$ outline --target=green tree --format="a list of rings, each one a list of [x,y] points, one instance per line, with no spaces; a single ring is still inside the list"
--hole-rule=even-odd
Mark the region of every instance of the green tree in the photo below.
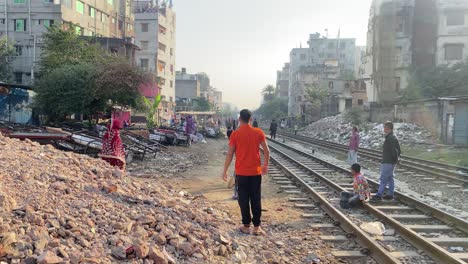
[[[355,107],[351,109],[347,111],[346,111],[344,116],[345,120],[353,125],[358,126],[359,126],[364,123],[364,118],[363,114],[364,114],[363,110],[359,107]]]
[[[77,35],[75,30],[76,26],[71,24],[66,30],[56,26],[49,27],[47,32],[43,34],[44,44],[41,55],[41,71],[42,75],[66,64],[89,63],[95,64],[104,61],[110,57],[110,55],[102,50],[99,46],[90,43]]]
[[[148,129],[152,130],[153,129],[157,126],[156,116],[157,112],[157,110],[161,101],[161,95],[158,95],[154,100],[153,102],[147,98],[143,96],[142,99],[144,102],[146,106],[147,112],[146,118],[147,124]]]
[[[320,86],[310,85],[308,86],[307,86],[305,90],[306,92],[306,96],[310,103],[315,107],[320,108],[321,105],[323,100],[327,95],[327,89]]]
[[[270,85],[265,86],[262,91],[262,95],[263,95],[265,101],[272,101],[275,96],[275,94],[276,90],[274,86],[270,84]]]
[[[468,93],[468,62],[464,62],[462,63],[458,63],[454,65],[441,65],[434,67],[430,67],[415,69],[411,71],[410,81],[407,87],[401,91],[402,100],[407,101],[426,98],[433,98],[446,96],[467,95]]]
[[[6,38],[1,38],[0,41],[0,81],[8,82],[11,78],[11,69],[10,67],[11,61],[15,51],[14,47],[10,44]]]
[[[128,108],[139,108],[141,105],[141,98],[139,90],[140,85],[146,81],[147,79],[143,72],[129,63],[125,58],[117,57],[110,57],[105,61],[99,63],[97,69],[96,87],[97,89],[96,93],[99,98],[108,100],[109,107],[118,106]]]
[[[274,97],[273,99],[269,101],[265,101],[260,107],[260,108],[255,111],[255,115],[261,116],[264,119],[270,120],[273,119],[279,119],[287,117],[288,113],[288,100],[289,99],[285,98]]]
[[[197,97],[199,98],[192,99],[193,107],[194,111],[211,111],[213,107],[209,101],[204,97]]]
[[[76,113],[83,113],[91,115],[99,111],[104,111],[106,104],[105,100],[98,98],[96,91],[96,70],[94,64],[84,63],[72,65],[65,65],[61,68],[57,68],[42,77],[35,89],[36,93],[35,99],[35,103],[39,110],[47,115],[51,121],[62,121],[68,115]]]
[[[355,72],[352,70],[341,70],[339,75],[338,78],[339,79],[345,80],[347,81],[351,81],[356,79],[355,76]]]

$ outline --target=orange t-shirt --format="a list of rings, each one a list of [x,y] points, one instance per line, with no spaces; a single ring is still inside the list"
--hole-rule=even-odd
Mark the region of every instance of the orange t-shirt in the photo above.
[[[231,134],[229,145],[235,147],[235,155],[236,159],[235,166],[235,171],[236,175],[247,176],[254,176],[261,175],[261,167],[260,146],[261,142],[265,141],[265,136],[262,130],[255,128],[250,125],[241,125],[239,129],[235,131]]]

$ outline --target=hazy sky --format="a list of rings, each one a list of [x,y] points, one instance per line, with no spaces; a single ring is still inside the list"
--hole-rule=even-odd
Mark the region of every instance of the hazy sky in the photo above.
[[[341,28],[341,37],[356,37],[358,45],[365,45],[369,11],[372,0],[217,0],[174,0],[174,8],[177,14],[177,35],[176,66],[178,70],[182,67],[187,68],[188,73],[205,72],[211,77],[212,85],[223,92],[223,101],[232,103],[241,108],[245,107],[254,109],[259,106],[261,98],[260,92],[266,84],[276,84],[276,71],[282,68],[283,64],[289,60],[289,53],[292,48],[299,47],[301,41],[303,47],[307,47],[307,40],[310,33],[318,32],[325,34],[325,29],[329,29],[329,37],[337,37],[338,28]]]

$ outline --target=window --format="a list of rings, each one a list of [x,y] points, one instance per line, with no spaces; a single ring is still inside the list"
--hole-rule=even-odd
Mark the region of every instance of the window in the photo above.
[[[160,33],[164,35],[165,35],[167,30],[164,26],[160,25],[159,26],[159,33]]]
[[[84,14],[85,4],[82,2],[77,0],[76,3],[76,11],[81,14]]]
[[[173,97],[170,97],[170,102],[173,102]],[[172,86],[171,85],[171,87],[172,87]]]
[[[171,89],[173,86],[173,81],[171,79],[170,84]]]
[[[306,54],[300,54],[300,60],[305,61],[306,59]]]
[[[49,27],[53,25],[54,25],[54,20],[43,20],[43,23],[45,27]]]
[[[333,81],[329,81],[328,86],[330,89],[334,89],[333,88],[334,84],[333,86]]]
[[[38,20],[33,20],[34,25],[37,26],[41,24],[41,20],[37,19]]]
[[[22,72],[16,72],[14,73],[15,77],[15,82],[19,84],[23,83],[22,82],[22,78],[23,74]]]
[[[141,41],[140,44],[141,47],[139,47],[143,50],[147,50],[148,48],[148,43],[150,42],[146,41]]]
[[[14,30],[17,32],[25,32],[26,30],[26,19],[15,19],[14,22],[14,28],[15,26]]]
[[[395,77],[395,89],[398,93],[400,90],[401,85],[401,81],[400,77]]]
[[[340,42],[340,47],[342,50],[346,48],[346,44],[347,43],[343,42],[341,44]]]
[[[464,25],[465,23],[465,13],[461,11],[459,12],[450,12],[446,14],[447,18],[447,26]]]
[[[123,21],[119,20],[118,23],[118,29],[121,30],[123,29]]]
[[[15,45],[15,52],[16,56],[20,56],[24,53],[21,51],[23,51],[23,47],[18,45]]]
[[[43,0],[45,4],[46,3],[54,3],[54,0]]]
[[[94,8],[90,6],[89,7],[89,16],[94,18],[95,16],[95,8]]]
[[[109,5],[113,5],[113,0],[107,0],[107,2]]]
[[[173,48],[170,48],[170,54],[172,57],[173,53]]]
[[[463,58],[463,51],[464,45],[462,44],[449,44],[445,45],[445,60],[462,60]]]
[[[101,22],[105,23],[107,21],[108,17],[108,15],[102,12],[101,13]]]
[[[72,7],[72,0],[62,0],[63,5],[66,7],[71,9]]]
[[[14,0],[13,3],[16,4],[23,4],[27,1],[25,0]]]
[[[149,61],[148,59],[140,59],[140,64],[141,68],[146,69],[148,69]]]
[[[148,32],[149,26],[149,24],[147,23],[142,23],[141,26],[141,32]]]
[[[363,105],[363,99],[358,99],[358,104],[359,106]]]
[[[171,64],[170,66],[170,70],[173,75],[174,72],[174,65]]]
[[[158,49],[164,52],[166,51],[166,45],[163,44],[159,42],[158,45]]]
[[[404,20],[403,16],[397,16],[395,22],[396,23],[395,26],[395,31],[398,32],[403,32],[404,30]]]

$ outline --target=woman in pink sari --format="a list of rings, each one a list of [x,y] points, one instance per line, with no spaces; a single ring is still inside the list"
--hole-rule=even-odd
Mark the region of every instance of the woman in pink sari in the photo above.
[[[119,120],[112,119],[111,123],[108,128],[108,131],[104,134],[103,138],[102,149],[99,155],[99,157],[106,161],[113,166],[118,167],[122,170],[125,170],[125,154],[122,142],[119,131],[121,129]]]

